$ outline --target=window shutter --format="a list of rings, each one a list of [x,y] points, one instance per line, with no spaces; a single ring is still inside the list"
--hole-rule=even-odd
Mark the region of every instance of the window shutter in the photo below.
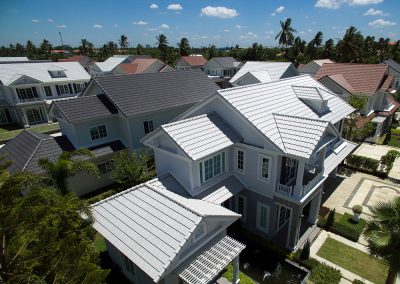
[[[56,85],[57,94],[60,95],[60,89],[58,85]]]
[[[68,84],[69,88],[70,94],[73,94],[72,85],[70,84]]]
[[[73,83],[74,91],[76,94],[77,92],[77,90],[76,83]]]
[[[36,87],[32,87],[32,90],[35,98],[36,97],[37,98],[38,97],[36,89]]]

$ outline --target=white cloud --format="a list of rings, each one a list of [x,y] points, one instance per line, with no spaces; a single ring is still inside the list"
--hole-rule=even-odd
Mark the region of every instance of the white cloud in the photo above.
[[[246,33],[248,34],[242,35],[239,37],[244,39],[247,38],[257,38],[258,36],[257,34],[250,32]]]
[[[224,29],[223,31],[228,33],[229,32],[231,31],[228,29]]]
[[[58,25],[55,27],[60,28],[67,28],[67,25],[63,24],[62,25]]]
[[[276,16],[276,13],[274,12],[270,14],[272,15],[270,16]]]
[[[265,32],[267,34],[274,34],[274,31],[272,30]]]
[[[221,35],[214,35],[213,38],[216,39],[220,39],[221,37]]]
[[[159,29],[155,28],[149,28],[146,30],[151,31],[157,31]]]
[[[233,18],[239,15],[239,14],[235,9],[231,9],[226,7],[220,6],[216,7],[208,6],[201,9],[201,15],[209,16],[212,17],[216,17],[226,19]]]
[[[314,6],[318,8],[336,9],[340,8],[342,4],[346,4],[352,6],[358,6],[376,4],[382,3],[385,0],[318,0]]]
[[[114,28],[118,28],[120,26],[118,24],[114,24]]]
[[[53,23],[53,19],[49,19],[51,18],[47,19],[48,22]]]
[[[387,21],[383,19],[378,19],[374,21],[369,23],[369,26],[376,28],[381,28],[385,27],[394,26],[396,25],[396,22]]]
[[[99,24],[94,24],[93,27],[99,29],[101,29],[103,26]]]
[[[245,27],[246,26],[239,25],[235,25],[235,28],[239,29],[239,30]]]
[[[285,9],[285,7],[283,6],[281,6],[275,9],[276,14],[277,13],[282,13]]]
[[[169,25],[165,24],[163,24],[159,27],[162,29],[169,29],[170,28]]]
[[[150,5],[150,9],[158,9],[158,5],[154,3]]]
[[[299,34],[304,35],[306,33],[304,31],[300,31]]]
[[[182,8],[181,4],[175,3],[177,4],[172,4],[168,5],[167,9],[169,10],[180,11],[178,10],[183,10],[183,6]]]
[[[147,25],[150,23],[140,20],[139,21],[135,21],[131,24],[138,25]]]
[[[371,8],[370,9],[366,11],[363,15],[366,16],[386,16],[389,14],[382,12],[384,11],[380,10]]]
[[[38,19],[32,19],[32,22],[35,23],[39,23],[41,21]]]
[[[307,32],[311,32],[309,33],[313,32],[313,30],[309,28],[308,30],[307,28]]]

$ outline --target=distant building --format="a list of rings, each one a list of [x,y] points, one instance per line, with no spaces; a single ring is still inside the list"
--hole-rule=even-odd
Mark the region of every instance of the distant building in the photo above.
[[[124,63],[120,64],[114,69],[113,73],[116,74],[134,74],[151,73],[164,72],[175,71],[175,69],[174,69],[160,60],[159,59],[151,58],[138,58],[129,63]]]
[[[9,62],[24,61],[28,61],[30,60],[26,57],[0,57],[0,62]]]
[[[241,62],[237,61],[232,57],[214,57],[207,62],[207,63],[203,65],[203,70],[209,77],[211,79],[223,88],[226,88],[230,86],[229,82],[230,78],[234,76],[242,66]]]
[[[202,69],[205,63],[206,65],[207,61],[202,55],[191,55],[189,56],[181,56],[177,62],[176,65],[176,70],[181,71],[186,71],[192,69]]]
[[[308,62],[310,63],[300,65],[298,68],[298,72],[301,74],[308,74],[314,76],[319,70],[324,63],[335,63],[329,59],[318,59],[320,60],[315,60]]]
[[[93,76],[100,76],[113,74],[114,69],[120,64],[129,63],[133,61],[138,58],[147,58],[151,59],[152,57],[148,55],[115,55],[111,57],[110,57],[103,62],[96,62],[92,69],[91,74]]]
[[[59,59],[58,62],[79,62],[84,69],[90,74],[95,63],[95,61],[89,57],[88,56],[78,55],[77,55],[72,56],[72,57],[64,59]]]

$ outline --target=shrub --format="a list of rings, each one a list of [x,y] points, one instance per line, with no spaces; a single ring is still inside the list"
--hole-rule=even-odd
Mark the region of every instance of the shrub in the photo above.
[[[351,167],[362,170],[375,173],[379,167],[380,161],[378,160],[367,157],[355,155],[349,155],[346,159],[346,163]]]
[[[340,271],[331,267],[321,263],[318,264],[318,265],[314,267],[311,271],[310,281],[314,283],[325,284],[330,284],[339,283],[341,279],[342,276]]]
[[[317,226],[321,228],[324,228],[326,225],[327,219],[325,217],[319,216],[317,223]]]
[[[354,284],[365,284],[363,281],[356,279],[351,282]]]
[[[325,227],[330,227],[334,224],[335,220],[335,209],[332,210],[331,209],[328,215],[327,220],[325,224]]]
[[[396,129],[392,128],[391,130],[391,134],[393,135],[400,136],[400,129]]]
[[[300,257],[301,260],[305,260],[309,259],[310,253],[310,241],[311,240],[307,239],[306,243],[305,243],[301,252]]]
[[[361,214],[363,210],[362,206],[360,205],[354,205],[352,208],[354,214]]]
[[[87,201],[89,204],[93,204],[111,196],[118,192],[114,189],[110,189],[102,193],[87,199]]]
[[[344,237],[352,241],[357,242],[360,235],[359,233],[352,228],[339,223],[335,223],[335,224],[329,227],[328,230],[331,232]]]
[[[388,174],[392,168],[393,166],[393,164],[396,159],[396,158],[400,157],[400,152],[395,150],[390,150],[383,156],[382,156],[380,161],[382,165],[385,165],[385,172]]]

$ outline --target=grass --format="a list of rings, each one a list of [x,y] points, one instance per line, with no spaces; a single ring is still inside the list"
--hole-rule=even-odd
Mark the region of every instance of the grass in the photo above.
[[[374,283],[380,284],[385,282],[388,271],[386,264],[381,260],[371,256],[361,251],[328,237],[318,252],[317,255],[337,265],[362,277]]]
[[[2,127],[4,128],[0,128],[0,142],[4,143],[9,140],[13,138],[23,131],[25,129],[19,129],[9,130],[13,128],[6,127],[8,128]],[[29,130],[40,133],[46,133],[55,132],[59,130],[59,124],[57,123],[52,123],[50,124],[44,124],[36,126],[32,126]]]
[[[233,266],[231,262],[226,268],[226,270],[223,274],[222,276],[226,278],[228,281],[232,282],[233,276]],[[242,272],[241,271],[239,272],[240,284],[254,284],[255,282],[249,277]]]
[[[362,219],[357,223],[355,223],[352,219],[352,215],[347,213],[346,213],[343,215],[336,213],[335,218],[335,222],[340,224],[344,226],[352,229],[356,231],[357,233],[361,235],[366,225],[366,221]]]
[[[388,145],[391,146],[395,147],[400,148],[400,136],[392,135],[391,134],[391,138],[388,142]]]
[[[96,253],[99,254],[99,253],[107,250],[105,240],[103,236],[98,233],[96,233],[96,234],[93,241],[93,245]]]

